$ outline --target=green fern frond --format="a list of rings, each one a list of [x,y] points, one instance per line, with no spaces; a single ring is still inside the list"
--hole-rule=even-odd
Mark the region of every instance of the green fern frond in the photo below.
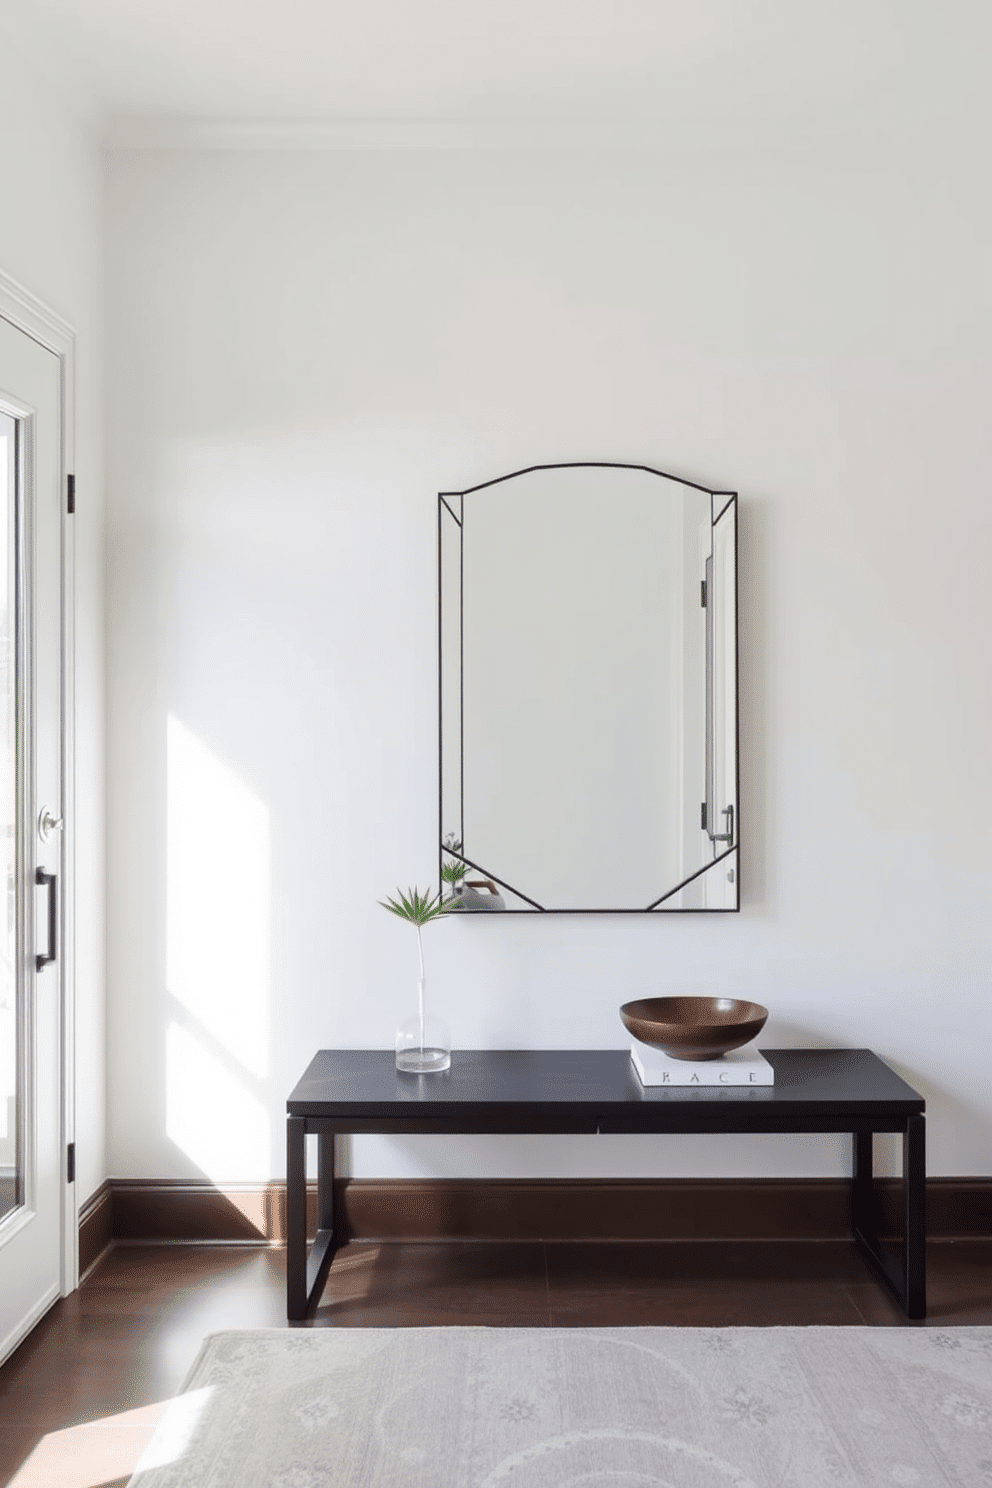
[[[439,893],[435,898],[430,891],[422,892],[417,887],[411,887],[405,893],[397,887],[398,900],[391,897],[379,902],[382,906],[399,917],[419,927],[448,914],[456,904],[454,897],[445,897]]]

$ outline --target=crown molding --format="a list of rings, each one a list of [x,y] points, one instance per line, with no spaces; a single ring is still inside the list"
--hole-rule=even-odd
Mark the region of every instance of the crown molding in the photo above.
[[[461,119],[222,119],[117,115],[104,118],[99,141],[107,153],[148,152],[479,152],[644,154],[664,163],[813,165],[918,170],[986,160],[990,139],[949,142],[936,140],[864,139],[840,129],[823,135],[795,133],[788,137],[743,130],[732,137],[715,122],[708,133],[683,121],[564,119],[473,120]]]
[[[110,151],[147,150],[287,151],[424,150],[507,150],[640,149],[680,151],[687,142],[654,121],[393,119],[229,120],[128,117],[119,116],[106,121],[103,144]]]

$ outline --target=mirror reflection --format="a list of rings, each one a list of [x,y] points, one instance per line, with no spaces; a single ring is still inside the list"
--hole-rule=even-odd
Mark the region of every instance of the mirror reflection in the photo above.
[[[637,465],[573,464],[537,467],[439,498],[440,858],[444,884],[472,912],[732,910],[738,908],[737,816],[736,498]]]

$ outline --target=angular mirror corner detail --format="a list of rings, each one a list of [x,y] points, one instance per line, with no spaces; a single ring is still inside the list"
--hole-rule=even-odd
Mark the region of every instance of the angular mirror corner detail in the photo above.
[[[642,466],[579,463],[534,467],[438,499],[440,810],[439,858],[442,881],[467,910],[516,912],[733,911],[738,909],[737,499]]]

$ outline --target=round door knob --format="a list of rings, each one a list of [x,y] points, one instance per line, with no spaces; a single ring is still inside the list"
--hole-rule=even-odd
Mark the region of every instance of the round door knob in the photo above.
[[[54,816],[50,808],[45,806],[39,815],[38,828],[40,837],[45,841],[49,840],[53,832],[63,828],[63,818]]]

